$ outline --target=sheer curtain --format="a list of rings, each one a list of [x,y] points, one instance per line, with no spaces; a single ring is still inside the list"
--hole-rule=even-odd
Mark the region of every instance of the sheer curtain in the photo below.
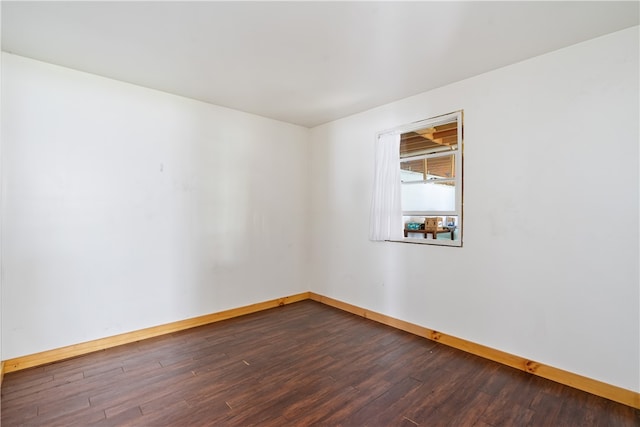
[[[377,138],[375,150],[375,163],[374,180],[370,219],[370,228],[369,239],[375,241],[403,239],[400,172],[399,157],[400,134],[382,134]]]

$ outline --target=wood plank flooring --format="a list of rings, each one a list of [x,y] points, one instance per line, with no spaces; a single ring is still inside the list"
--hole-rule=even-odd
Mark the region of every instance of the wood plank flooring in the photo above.
[[[441,426],[640,426],[640,411],[445,346],[338,310],[312,301],[304,301],[286,306],[119,347],[44,366],[6,374],[2,385],[1,418],[2,426],[286,426]]]

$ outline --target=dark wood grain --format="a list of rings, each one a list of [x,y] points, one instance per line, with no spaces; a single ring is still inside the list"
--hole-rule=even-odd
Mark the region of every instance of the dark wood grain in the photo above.
[[[440,425],[463,426],[640,426],[640,411],[481,358],[338,310],[312,301],[304,301],[274,309],[102,351],[48,365],[7,374],[2,385],[1,418],[3,426],[97,425],[112,426],[283,426],[290,425],[393,426]]]

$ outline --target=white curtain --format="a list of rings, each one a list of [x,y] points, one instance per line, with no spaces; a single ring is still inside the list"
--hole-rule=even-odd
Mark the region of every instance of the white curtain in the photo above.
[[[401,192],[399,154],[400,134],[383,134],[377,138],[375,150],[375,164],[373,194],[371,207],[369,239],[374,241],[395,240],[403,238],[402,210],[401,205]]]

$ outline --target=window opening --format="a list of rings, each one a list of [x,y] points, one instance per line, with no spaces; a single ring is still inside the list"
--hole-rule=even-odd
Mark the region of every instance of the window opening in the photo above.
[[[399,135],[399,155],[395,161],[399,163],[399,181],[402,216],[401,233],[399,238],[390,237],[384,240],[393,240],[450,246],[462,246],[462,111],[425,120],[380,133],[378,137],[391,134]],[[390,187],[394,185],[388,181],[382,184]]]

